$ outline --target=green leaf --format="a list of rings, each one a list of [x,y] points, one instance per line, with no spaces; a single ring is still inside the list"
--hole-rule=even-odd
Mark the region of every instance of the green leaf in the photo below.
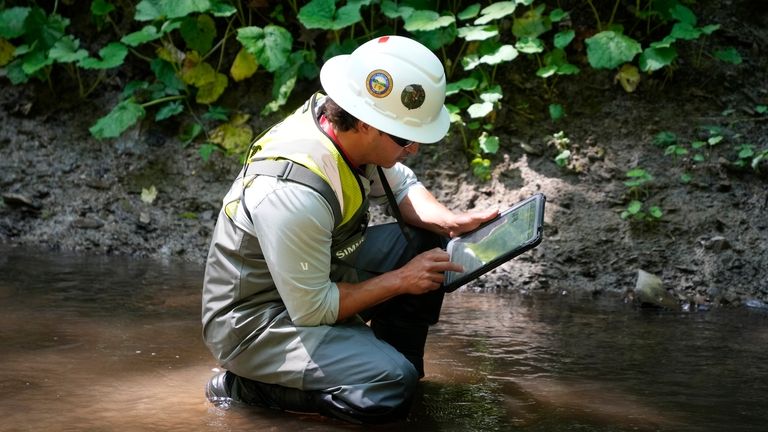
[[[54,60],[43,51],[39,49],[36,49],[23,56],[22,69],[26,75],[33,75],[42,69],[54,63]]]
[[[436,12],[428,10],[416,10],[405,20],[404,29],[410,32],[421,31],[430,31],[449,26],[455,23],[455,17],[446,15],[442,16]]]
[[[202,119],[209,121],[229,121],[230,110],[224,107],[220,106],[210,106],[207,112],[203,114]]]
[[[649,210],[649,214],[654,217],[654,218],[659,219],[663,216],[663,211],[657,206],[651,206]]]
[[[478,138],[478,142],[480,147],[483,152],[489,154],[494,154],[498,152],[499,146],[499,138],[496,136],[491,136],[484,132]]]
[[[195,13],[205,13],[212,10],[212,2],[208,0],[142,0],[137,4],[134,19],[138,21],[149,21],[178,18],[186,16]],[[219,2],[214,3],[219,4]]]
[[[413,33],[413,37],[432,51],[436,51],[446,46],[450,46],[455,40],[457,36],[457,28],[453,25],[430,31],[419,31]]]
[[[154,202],[157,196],[157,191],[156,186],[152,185],[148,188],[142,188],[141,197],[141,199],[144,203],[151,204]]]
[[[46,50],[52,47],[60,38],[64,36],[66,27],[71,23],[68,19],[56,14],[46,15],[45,11],[38,7],[31,9],[24,22],[25,30],[25,38],[27,42],[34,46],[35,49]]]
[[[489,114],[489,113],[493,111],[493,104],[488,102],[483,102],[481,103],[475,103],[470,106],[467,110],[471,118],[482,118]]]
[[[662,48],[656,48],[650,47],[643,51],[639,58],[639,65],[641,70],[645,72],[650,72],[655,71],[672,64],[678,55],[676,50],[674,47]]]
[[[128,52],[128,48],[120,42],[112,42],[100,50],[99,53],[100,59],[90,57],[82,59],[78,64],[81,67],[87,69],[107,69],[121,66]]]
[[[203,126],[198,123],[192,123],[184,126],[181,131],[178,137],[183,145],[187,145],[203,132]]]
[[[97,121],[89,130],[93,136],[100,139],[107,138],[113,138],[118,136],[127,129],[138,122],[145,115],[145,111],[143,107],[135,102],[132,98],[130,98],[121,102],[113,108],[111,112]]]
[[[568,163],[570,159],[571,155],[571,154],[570,150],[566,149],[565,149],[556,156],[554,160],[557,165],[561,167],[565,167]]]
[[[491,175],[491,164],[490,160],[480,157],[476,157],[471,161],[471,165],[474,175],[482,180],[486,180],[490,179]]]
[[[198,87],[198,91],[196,95],[196,102],[202,104],[210,104],[216,101],[221,96],[228,85],[228,79],[226,75],[216,72],[212,81],[206,83]]]
[[[477,79],[469,77],[456,82],[450,83],[446,86],[446,97],[457,93],[460,91],[471,91],[476,89],[479,83]]]
[[[195,17],[189,16],[183,19],[180,29],[180,33],[189,48],[203,54],[207,53],[211,48],[217,33],[214,21],[208,14],[200,14]]]
[[[90,7],[91,13],[95,16],[105,16],[116,9],[114,6],[108,2],[104,0],[93,0]]]
[[[212,154],[217,151],[221,151],[217,145],[207,142],[198,148],[198,152],[202,159],[207,162]]]
[[[680,22],[673,25],[670,35],[671,36],[677,39],[690,40],[694,40],[700,37],[702,32],[698,29],[687,23]]]
[[[458,36],[463,39],[467,41],[480,41],[492,38],[499,34],[498,26],[481,26],[463,27],[458,29]]]
[[[173,94],[177,94],[186,87],[185,83],[180,79],[174,67],[171,63],[159,58],[154,58],[150,63],[150,67],[156,77],[166,88],[166,93]]]
[[[552,23],[553,22],[559,22],[568,17],[569,13],[564,11],[559,8],[555,8],[557,9],[552,10],[549,17]]]
[[[624,63],[631,62],[634,57],[642,51],[639,43],[633,39],[622,34],[611,31],[603,31],[585,40],[587,47],[587,54],[590,65],[594,68],[599,69],[613,69]]]
[[[287,101],[295,86],[298,76],[298,72],[306,57],[310,55],[307,51],[298,51],[292,53],[286,65],[279,71],[275,75],[275,80],[273,84],[272,95],[274,100],[269,103],[262,109],[261,113],[262,117],[278,110],[280,106],[284,105]]]
[[[537,38],[533,38],[523,37],[518,40],[515,44],[515,48],[520,52],[527,54],[534,54],[539,53],[544,51],[545,47],[543,41]]]
[[[503,1],[494,3],[486,7],[481,10],[481,16],[473,23],[476,25],[483,25],[495,20],[505,17],[515,12],[517,4],[515,1]]]
[[[569,45],[575,36],[575,30],[565,30],[557,33],[554,37],[553,41],[555,47],[563,49]]]
[[[562,105],[560,104],[550,104],[548,108],[549,108],[549,110],[550,118],[555,122],[561,119],[565,116],[565,111]]]
[[[29,7],[11,7],[11,8],[0,10],[0,38],[11,39],[24,35],[26,31],[24,24],[31,10]]]
[[[481,7],[480,3],[476,3],[469,6],[457,14],[456,17],[459,20],[465,20],[470,19],[475,17],[479,14]]]
[[[694,13],[690,9],[685,6],[681,4],[677,4],[669,10],[671,17],[683,23],[693,26],[697,25],[697,19]]]
[[[632,200],[628,205],[627,207],[627,211],[631,214],[637,214],[642,208],[643,203],[640,201],[636,200]]]
[[[180,114],[185,109],[181,102],[177,101],[172,101],[162,106],[158,111],[155,116],[155,121],[161,121],[176,115]]]
[[[514,60],[518,55],[518,51],[511,45],[503,45],[494,52],[490,54],[482,56],[480,59],[480,62],[485,64],[492,65],[496,65],[504,62],[508,62]]]
[[[714,53],[714,57],[720,60],[731,64],[738,65],[742,63],[742,58],[739,52],[733,47],[727,47],[727,48],[715,51]]]
[[[360,8],[363,2],[353,1],[342,7],[337,10],[334,0],[312,0],[301,8],[297,17],[302,24],[308,29],[339,30],[351,26],[363,20],[360,14]]]
[[[123,44],[133,47],[135,47],[147,42],[158,39],[164,34],[160,33],[155,26],[150,24],[145,26],[140,30],[133,32],[122,37],[120,40]]]
[[[48,54],[50,58],[60,63],[66,63],[77,62],[89,56],[88,53],[85,49],[79,49],[80,42],[71,35],[66,35],[54,44]]]
[[[520,17],[515,18],[512,28],[512,33],[519,38],[537,38],[542,34],[550,30],[552,26],[548,16],[543,15],[543,12],[546,6],[542,4],[538,7],[528,11]]]
[[[496,85],[489,88],[484,92],[480,95],[480,99],[485,102],[494,103],[499,102],[503,97],[503,93],[500,85]]]
[[[677,137],[675,133],[668,131],[663,131],[656,134],[653,139],[653,144],[659,147],[663,147],[677,143]]]
[[[237,30],[237,39],[251,54],[255,56],[258,62],[269,72],[275,72],[286,64],[290,55],[293,41],[291,34],[284,27],[273,25],[268,25],[263,28],[257,27],[244,27]]]

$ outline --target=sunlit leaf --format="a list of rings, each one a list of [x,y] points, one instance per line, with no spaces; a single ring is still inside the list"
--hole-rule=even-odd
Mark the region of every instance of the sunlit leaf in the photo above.
[[[481,103],[476,103],[471,105],[467,110],[467,111],[471,118],[482,118],[484,117],[493,111],[493,104],[488,102],[483,102]]]
[[[259,66],[254,56],[248,52],[245,48],[241,48],[234,60],[230,70],[230,76],[237,82],[241,81],[250,77],[256,72]]]
[[[155,186],[153,185],[152,185],[148,188],[142,188],[141,197],[141,199],[144,203],[151,204],[155,201],[158,192]]]
[[[190,54],[185,60],[181,73],[182,80],[187,84],[199,87],[209,84],[215,80],[216,71],[208,62],[201,62],[200,56],[190,52]]]
[[[204,13],[210,11],[212,7],[212,1],[206,0],[142,0],[137,4],[134,19],[138,21],[150,21],[183,17],[195,13]]]
[[[527,54],[534,54],[538,53],[543,52],[545,48],[544,43],[540,39],[536,38],[531,38],[525,37],[518,40],[515,44],[515,48],[520,52]]]
[[[475,17],[480,13],[481,6],[478,2],[474,4],[467,7],[456,15],[456,18],[460,20],[465,20],[470,19]]]
[[[238,114],[233,117],[231,121],[218,126],[210,133],[210,141],[219,145],[230,153],[237,153],[244,152],[250,144],[253,137],[253,130],[245,123],[250,117],[246,114]]]
[[[637,67],[631,64],[624,64],[619,70],[615,76],[614,81],[619,83],[623,88],[626,92],[630,93],[635,91],[640,81],[640,75],[639,71]]]
[[[293,39],[290,33],[285,28],[274,25],[268,25],[263,28],[257,27],[246,27],[238,29],[237,36],[237,40],[256,58],[257,62],[270,72],[274,72],[285,65],[291,53]]]
[[[488,154],[494,154],[498,152],[499,146],[499,138],[496,136],[491,136],[484,132],[478,139],[479,145],[482,151]]]
[[[100,59],[89,57],[83,59],[78,63],[80,67],[87,69],[107,69],[117,67],[123,64],[125,58],[128,52],[128,48],[124,44],[117,42],[113,42],[102,48],[99,52]]]
[[[515,11],[517,4],[515,1],[503,1],[494,3],[486,7],[481,10],[481,16],[473,23],[476,25],[483,25],[495,20],[502,18],[511,14]]]
[[[334,0],[313,0],[300,8],[297,18],[308,29],[339,30],[353,25],[361,21],[360,9],[364,2],[358,1],[351,1],[337,10]]]
[[[404,29],[410,32],[419,31],[429,31],[448,26],[455,23],[455,17],[447,15],[440,16],[437,12],[427,10],[416,10],[405,20]]]
[[[144,108],[132,99],[128,99],[121,102],[113,108],[111,112],[97,121],[89,130],[92,135],[97,138],[112,138],[120,135],[124,131],[138,122],[145,114]]]
[[[657,48],[649,47],[640,55],[638,63],[642,71],[647,72],[651,72],[662,68],[671,65],[677,57],[677,53],[676,49],[672,47],[666,48]]]
[[[518,57],[518,51],[511,45],[503,45],[494,52],[490,54],[482,56],[480,60],[482,63],[490,65],[496,65],[505,62],[511,61]]]
[[[624,63],[631,62],[634,57],[642,51],[639,43],[633,39],[622,34],[611,31],[603,31],[585,40],[587,47],[587,54],[590,65],[594,68],[599,69],[603,68],[608,69],[612,69]]]
[[[89,56],[88,53],[85,49],[79,49],[80,42],[71,35],[67,35],[57,41],[51,49],[48,54],[52,59],[60,63],[66,63],[77,62]]]
[[[447,84],[446,89],[446,96],[451,95],[463,90],[468,91],[475,90],[480,82],[476,78],[468,77],[456,82],[451,83]]]
[[[498,27],[494,25],[488,26],[479,26],[463,27],[458,29],[458,36],[463,39],[467,41],[480,41],[492,38],[498,35],[499,33]]]

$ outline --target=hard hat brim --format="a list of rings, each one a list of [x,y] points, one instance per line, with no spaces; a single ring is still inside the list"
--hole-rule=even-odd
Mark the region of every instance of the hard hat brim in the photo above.
[[[346,82],[350,65],[351,55],[339,55],[327,60],[321,69],[320,76],[321,84],[325,92],[329,96],[342,108],[360,120],[384,132],[415,142],[427,144],[434,143],[444,138],[450,127],[450,116],[444,104],[437,116],[431,122],[421,124],[417,126],[405,124],[399,120],[383,114],[371,105],[365,102],[366,98],[361,94],[356,94],[352,89],[356,87],[350,83]],[[362,85],[358,85],[359,91],[364,92]]]

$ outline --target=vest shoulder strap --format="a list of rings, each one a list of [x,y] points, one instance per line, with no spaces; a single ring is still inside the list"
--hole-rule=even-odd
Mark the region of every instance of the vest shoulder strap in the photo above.
[[[304,166],[287,159],[280,159],[278,160],[260,160],[252,162],[248,164],[243,175],[245,177],[253,175],[264,175],[292,181],[306,186],[318,192],[328,203],[332,210],[334,218],[334,226],[338,226],[342,220],[342,214],[339,202],[331,186],[320,176]],[[245,196],[245,188],[244,187],[241,203],[249,220],[253,222],[252,216],[244,202]]]

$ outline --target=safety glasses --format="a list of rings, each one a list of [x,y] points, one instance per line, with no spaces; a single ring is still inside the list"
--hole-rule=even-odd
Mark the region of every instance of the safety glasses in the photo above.
[[[403,148],[407,148],[414,144],[416,142],[395,136],[385,132],[380,131],[386,135],[394,142],[399,146]]]

